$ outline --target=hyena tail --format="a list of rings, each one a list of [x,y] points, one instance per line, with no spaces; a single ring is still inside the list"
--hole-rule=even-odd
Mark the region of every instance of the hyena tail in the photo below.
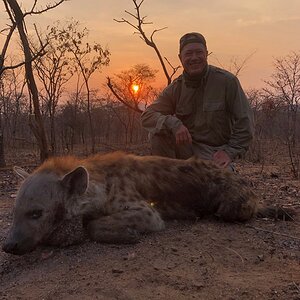
[[[271,218],[277,220],[291,221],[295,221],[294,217],[296,214],[295,210],[291,208],[272,206],[259,206],[256,214],[258,218]]]

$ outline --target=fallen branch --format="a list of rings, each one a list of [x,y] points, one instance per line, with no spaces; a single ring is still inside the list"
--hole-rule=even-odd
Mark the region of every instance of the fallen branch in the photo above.
[[[300,289],[298,285],[293,281],[294,286],[295,286],[298,291],[298,293],[300,293]]]
[[[245,225],[246,227],[251,228],[256,230],[261,231],[268,233],[270,233],[281,236],[287,237],[295,240],[299,240],[300,242],[300,237],[297,237],[282,233],[269,230],[268,230],[261,228],[250,225]]]
[[[236,251],[228,247],[226,247],[224,248],[234,253],[235,254],[239,257],[240,257],[241,260],[244,265],[244,260],[242,256]]]

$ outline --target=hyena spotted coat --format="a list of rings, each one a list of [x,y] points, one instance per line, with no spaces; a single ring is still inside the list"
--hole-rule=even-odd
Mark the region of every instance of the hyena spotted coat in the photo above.
[[[52,158],[45,162],[30,175],[20,167],[14,169],[24,180],[18,192],[15,205],[13,223],[3,248],[6,253],[21,254],[31,251],[39,244],[50,240],[62,230],[70,221],[81,219],[85,230],[91,240],[100,242],[119,243],[130,243],[138,241],[140,233],[160,231],[165,228],[164,219],[190,219],[207,215],[214,215],[226,221],[245,221],[251,218],[259,212],[257,199],[245,180],[232,173],[219,169],[211,163],[197,159],[181,160],[150,156],[141,157],[118,152],[110,154],[92,156],[85,159],[80,159],[73,157],[62,157]]]

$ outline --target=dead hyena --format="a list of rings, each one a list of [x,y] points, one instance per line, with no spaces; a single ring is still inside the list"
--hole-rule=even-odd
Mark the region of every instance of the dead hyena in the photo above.
[[[236,175],[218,168],[211,163],[197,159],[181,160],[150,156],[140,157],[118,152],[104,155],[97,155],[81,160],[74,157],[62,157],[52,158],[45,162],[30,175],[20,167],[14,169],[24,180],[20,188],[16,199],[13,222],[7,240],[3,246],[3,251],[15,254],[23,254],[34,249],[38,244],[55,240],[57,244],[66,243],[65,238],[69,238],[76,230],[70,229],[66,235],[60,235],[73,221],[82,228],[77,220],[81,218],[86,234],[94,241],[114,243],[130,243],[138,241],[140,233],[164,230],[165,225],[164,220],[169,218],[188,219],[209,215],[214,215],[226,221],[246,221],[258,213],[257,198],[245,181]]]

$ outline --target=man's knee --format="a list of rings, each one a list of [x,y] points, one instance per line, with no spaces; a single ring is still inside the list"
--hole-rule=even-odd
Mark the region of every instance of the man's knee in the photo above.
[[[175,145],[175,139],[173,142],[172,135],[170,134],[155,134],[150,136],[151,149],[152,155],[156,155],[165,157],[176,158]]]
[[[156,155],[165,157],[181,159],[187,159],[194,155],[192,147],[192,145],[176,145],[176,141],[174,136],[171,134],[165,133],[163,134],[155,134],[150,137],[151,147],[152,151],[152,155]]]

